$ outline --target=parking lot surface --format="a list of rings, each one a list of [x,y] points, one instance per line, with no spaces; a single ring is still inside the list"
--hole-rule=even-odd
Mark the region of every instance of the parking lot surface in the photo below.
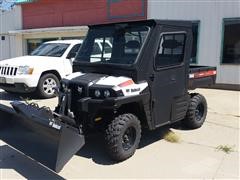
[[[109,159],[105,153],[102,138],[100,135],[89,137],[85,146],[69,161],[61,172],[57,174],[47,169],[36,162],[17,151],[0,140],[0,179],[69,179],[92,178],[163,178],[179,178],[184,179],[188,178],[213,179],[223,178],[228,179],[239,179],[239,146],[240,92],[236,91],[231,91],[207,89],[198,89],[194,92],[200,92],[205,96],[208,102],[208,115],[205,123],[200,129],[192,130],[183,130],[178,126],[170,129],[181,137],[180,143],[171,143],[164,140],[163,137],[164,128],[151,132],[144,132],[140,146],[133,157],[121,163],[115,163]],[[22,100],[19,96],[6,93],[3,91],[0,92],[0,103],[8,106],[10,101],[17,100]],[[53,109],[57,102],[57,98],[48,100],[32,100],[42,105],[48,106]],[[217,149],[217,147],[227,145],[232,150],[229,154]]]

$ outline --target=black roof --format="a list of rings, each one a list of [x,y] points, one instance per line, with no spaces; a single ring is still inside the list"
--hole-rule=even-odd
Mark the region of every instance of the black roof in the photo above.
[[[147,19],[149,20],[144,20],[130,21],[126,21],[110,23],[99,24],[89,25],[89,27],[94,26],[102,26],[118,24],[140,24],[153,25],[160,24],[164,25],[179,26],[190,27],[192,26],[192,22],[191,21],[181,20],[169,20],[153,19]]]

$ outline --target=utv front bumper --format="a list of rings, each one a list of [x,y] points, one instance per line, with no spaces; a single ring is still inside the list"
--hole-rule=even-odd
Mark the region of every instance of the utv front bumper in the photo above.
[[[94,99],[89,97],[80,99],[77,102],[79,112],[80,111],[85,112],[90,114],[94,114],[99,111],[105,109],[113,110],[117,110],[119,108],[123,105],[135,102],[138,102],[146,100],[149,96],[148,94],[139,94],[141,95],[129,96],[119,97],[103,99]]]

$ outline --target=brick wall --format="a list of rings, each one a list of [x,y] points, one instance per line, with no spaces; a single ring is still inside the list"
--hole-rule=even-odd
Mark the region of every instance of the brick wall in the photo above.
[[[74,26],[82,25],[95,24],[120,21],[133,20],[146,19],[147,15],[147,0],[56,0],[38,0],[37,2],[25,4],[22,5],[23,27],[25,29],[38,28],[51,27]]]

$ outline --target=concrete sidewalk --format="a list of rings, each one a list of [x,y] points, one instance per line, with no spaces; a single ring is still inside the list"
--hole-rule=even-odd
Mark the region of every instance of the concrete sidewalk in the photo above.
[[[64,178],[69,179],[92,178],[138,178],[171,178],[184,179],[188,178],[211,179],[225,178],[226,179],[239,179],[239,146],[240,92],[234,91],[215,90],[209,89],[198,89],[194,92],[200,92],[207,98],[209,109],[207,119],[205,123],[200,129],[192,130],[183,130],[176,128],[171,130],[179,134],[182,140],[180,143],[170,143],[162,139],[163,128],[152,132],[144,132],[140,146],[133,157],[123,162],[116,164],[108,159],[108,157],[105,153],[101,136],[94,136],[89,138],[84,148],[77,153],[64,168],[59,174],[56,174],[23,155],[0,140],[0,163],[1,173],[0,179],[20,179],[24,178],[31,179],[60,179]],[[2,92],[0,96],[0,103],[8,105],[11,100],[19,98]],[[57,102],[56,98],[49,100],[36,100],[41,105],[45,105],[54,108]],[[233,151],[228,154],[215,149],[221,145],[227,145],[233,147]]]

